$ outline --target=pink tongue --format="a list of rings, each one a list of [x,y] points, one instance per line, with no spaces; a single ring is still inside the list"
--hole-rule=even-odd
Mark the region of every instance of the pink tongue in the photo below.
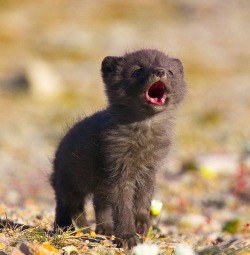
[[[147,100],[149,104],[163,105],[165,102],[167,96],[165,93],[162,98],[152,98],[147,96]]]
[[[160,81],[159,81],[155,83],[147,90],[146,95],[147,101],[149,104],[162,105],[164,104],[167,97],[167,95],[165,91],[165,84]]]

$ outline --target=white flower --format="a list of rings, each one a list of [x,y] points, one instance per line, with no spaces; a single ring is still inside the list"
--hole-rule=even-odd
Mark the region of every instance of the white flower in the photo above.
[[[139,244],[133,248],[133,253],[136,255],[157,255],[159,251],[159,247],[155,244],[149,244],[145,243],[143,244]]]
[[[153,216],[156,216],[161,212],[163,204],[160,200],[152,200],[151,203],[150,211]]]
[[[188,245],[184,243],[179,243],[181,244],[177,244],[175,249],[175,253],[173,254],[178,255],[195,255],[195,253],[191,246]]]

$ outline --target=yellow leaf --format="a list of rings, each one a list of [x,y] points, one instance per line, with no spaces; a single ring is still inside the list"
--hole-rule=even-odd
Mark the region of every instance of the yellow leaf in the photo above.
[[[95,231],[90,231],[90,235],[89,233],[90,237],[95,238],[96,236],[96,235]]]
[[[210,167],[208,167],[204,166],[200,168],[200,173],[203,178],[208,179],[214,179],[216,177],[216,173],[214,169]]]
[[[116,238],[113,234],[110,239],[110,240],[114,241]]]
[[[5,244],[4,243],[0,243],[0,250],[3,250],[5,248]]]
[[[77,237],[83,236],[83,233],[82,232],[78,232],[74,235]]]
[[[42,244],[42,247],[47,250],[50,251],[57,253],[59,252],[57,249],[52,246],[49,242],[46,242]]]

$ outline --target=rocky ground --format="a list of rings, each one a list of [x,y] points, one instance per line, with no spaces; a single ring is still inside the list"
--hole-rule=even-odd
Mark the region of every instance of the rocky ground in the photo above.
[[[119,2],[110,0],[104,1],[52,1],[46,0],[41,3],[29,0],[0,1],[0,201],[0,218],[31,225],[37,227],[25,231],[13,230],[5,226],[0,236],[0,254],[41,254],[81,253],[86,254],[123,254],[128,251],[114,247],[112,238],[96,236],[92,231],[91,236],[83,236],[79,233],[69,233],[52,237],[45,235],[41,228],[51,229],[54,215],[54,202],[53,193],[47,181],[51,168],[51,162],[58,141],[68,126],[80,117],[106,106],[100,74],[100,63],[105,56],[122,54],[127,50],[143,47],[159,48],[181,59],[185,68],[185,76],[189,89],[188,95],[179,112],[176,131],[176,142],[171,153],[168,166],[160,171],[155,198],[161,200],[163,204],[161,215],[153,218],[155,227],[144,241],[149,244],[158,245],[144,248],[154,254],[215,254],[250,254],[249,242],[250,206],[250,176],[249,171],[250,124],[249,120],[250,96],[249,33],[247,33],[249,24],[249,1],[169,1],[131,1]],[[93,220],[93,211],[90,205],[88,215]],[[137,255],[147,253],[134,250]]]

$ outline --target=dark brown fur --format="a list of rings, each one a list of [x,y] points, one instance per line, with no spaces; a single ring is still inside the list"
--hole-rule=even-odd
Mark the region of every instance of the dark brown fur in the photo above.
[[[147,234],[150,224],[149,210],[154,190],[156,172],[162,165],[168,153],[172,138],[172,127],[177,107],[184,97],[186,88],[183,78],[183,68],[181,63],[178,59],[174,59],[157,50],[149,50],[145,49],[126,54],[121,57],[106,57],[102,63],[102,75],[109,103],[108,108],[80,121],[73,126],[62,140],[55,154],[54,169],[50,179],[56,195],[56,214],[55,225],[65,229],[71,226],[72,218],[79,227],[86,227],[87,223],[84,210],[84,202],[88,195],[92,194],[96,218],[96,232],[109,235],[114,232],[116,236],[124,239],[129,247],[136,245],[136,233]],[[148,103],[145,97],[145,92],[148,87],[157,80],[163,81],[169,94],[164,105],[153,105]],[[163,70],[161,75],[158,70]]]

